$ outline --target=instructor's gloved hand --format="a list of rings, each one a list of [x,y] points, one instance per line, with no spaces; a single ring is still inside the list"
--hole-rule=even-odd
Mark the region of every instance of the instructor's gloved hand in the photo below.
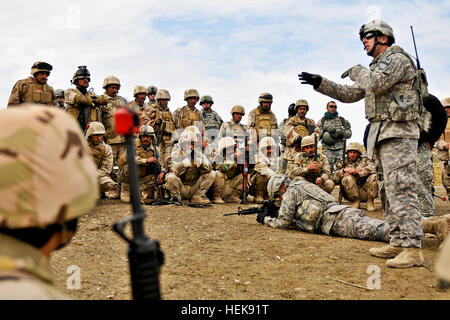
[[[259,212],[257,216],[257,220],[256,218],[257,222],[258,222],[262,224],[264,224],[264,220],[266,216],[267,216],[265,212],[263,211],[264,212]]]
[[[317,74],[313,74],[305,72],[302,72],[302,73],[298,75],[299,79],[300,80],[302,84],[308,84],[313,85],[314,89],[317,89],[320,85],[322,81],[322,77],[321,76]]]

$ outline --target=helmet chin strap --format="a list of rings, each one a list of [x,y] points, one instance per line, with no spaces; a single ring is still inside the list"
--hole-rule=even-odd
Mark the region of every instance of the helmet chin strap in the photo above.
[[[374,53],[378,44],[383,45],[389,46],[388,45],[388,44],[386,41],[385,43],[381,42],[378,41],[378,36],[376,36],[375,35],[374,44],[372,48],[368,53],[367,51],[367,55],[372,56],[373,56]]]

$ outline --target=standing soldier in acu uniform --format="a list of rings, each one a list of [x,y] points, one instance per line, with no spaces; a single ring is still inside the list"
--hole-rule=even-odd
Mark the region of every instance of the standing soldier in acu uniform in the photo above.
[[[87,126],[90,122],[97,121],[101,122],[102,111],[101,106],[106,105],[107,101],[102,95],[98,97],[92,92],[88,90],[90,79],[90,73],[86,67],[87,66],[79,66],[77,71],[74,74],[71,83],[77,87],[74,89],[70,88],[65,91],[65,101],[67,105],[67,111],[75,117],[79,123],[83,131],[85,131]]]
[[[25,103],[35,103],[56,106],[56,95],[54,89],[47,84],[47,79],[53,67],[48,63],[39,61],[34,63],[31,69],[31,76],[25,79],[17,81],[13,88],[8,103],[8,107]]]
[[[332,173],[336,163],[342,160],[345,146],[345,140],[349,139],[352,135],[351,126],[347,120],[338,115],[336,103],[333,101],[328,102],[326,107],[327,111],[319,123],[320,137],[322,140],[322,152],[327,157]]]
[[[149,86],[146,90],[147,90],[147,96],[149,100],[146,104],[147,107],[151,107],[152,108],[156,106],[157,102],[156,95],[158,90],[157,87],[153,86]]]
[[[202,114],[206,132],[205,136],[207,143],[215,150],[217,150],[218,136],[220,128],[223,123],[223,121],[216,111],[211,108],[214,103],[212,97],[208,95],[201,96],[200,102],[199,104],[203,107]]]
[[[55,90],[57,105],[57,107],[62,108],[60,109],[66,110],[64,94],[65,93],[64,90],[60,89],[56,89],[58,90]]]
[[[302,83],[312,84],[315,90],[345,103],[352,103],[365,98],[366,119],[371,123],[367,141],[368,157],[376,161],[378,177],[383,184],[380,189],[380,195],[389,224],[390,243],[385,247],[369,249],[370,254],[377,257],[390,258],[386,263],[390,267],[406,268],[425,265],[421,249],[423,233],[416,187],[417,174],[416,163],[419,134],[419,121],[422,109],[422,98],[427,95],[426,80],[422,70],[418,70],[409,55],[400,46],[393,46],[395,40],[392,28],[384,21],[373,21],[360,27],[359,35],[367,54],[374,58],[370,64],[370,69],[357,65],[344,72],[342,78],[348,76],[356,83],[350,86],[337,84],[321,76],[304,72],[298,76]]]

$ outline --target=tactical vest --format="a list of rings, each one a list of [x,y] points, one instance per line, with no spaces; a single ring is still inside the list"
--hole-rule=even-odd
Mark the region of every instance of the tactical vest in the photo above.
[[[447,122],[447,123],[444,134],[442,138],[443,139],[444,139],[446,143],[450,143],[450,118]]]
[[[150,164],[146,165],[138,165],[139,177],[142,178],[147,176],[153,174],[157,173],[156,170],[155,166],[153,164]],[[141,158],[147,158],[155,156],[154,150],[150,146],[147,150],[141,145],[140,145],[136,147],[136,156],[140,157]]]
[[[196,183],[199,178],[201,174],[201,172],[200,167],[194,164],[192,164],[191,167],[187,168],[186,171],[182,174],[180,178],[183,184],[186,185],[192,186]]]
[[[40,104],[52,104],[54,96],[53,92],[51,88],[48,84],[40,84],[32,77],[30,77],[25,80],[26,81],[23,85],[23,89],[24,91],[22,99],[23,99],[23,102],[28,102]]]
[[[268,110],[270,111],[267,113],[262,112],[261,108],[259,107],[255,109],[256,119],[256,123],[254,128],[259,131],[260,130],[266,130],[267,136],[271,136],[272,134],[272,130],[278,128],[278,125],[276,121],[275,116],[272,111]]]
[[[195,122],[200,121],[199,111],[196,109],[192,110],[188,107],[186,106],[181,109],[180,119],[181,121],[181,128],[185,128],[189,126],[194,125]]]
[[[386,55],[370,66],[370,71],[378,70],[382,71],[389,66],[391,60],[390,56],[397,53],[401,53],[409,59],[416,71],[414,77],[395,84],[385,92],[381,94],[377,94],[366,90],[365,103],[366,118],[371,122],[377,122],[389,119],[393,121],[419,121],[423,110],[422,97],[427,96],[426,84],[421,80],[422,74],[424,74],[423,70],[417,70],[413,61],[403,49],[397,46],[388,49]],[[412,85],[404,83],[413,80]]]
[[[155,113],[154,117],[152,114],[152,119],[159,119],[161,118],[165,123],[165,128],[164,133],[171,134],[175,131],[175,125],[173,121],[172,115],[168,109],[164,110],[159,107],[156,107],[153,109]]]
[[[302,137],[308,136],[309,135],[313,133],[315,128],[313,123],[311,119],[307,118],[305,118],[305,124],[301,123],[299,118],[297,115],[291,118],[293,123],[294,129],[294,131]],[[287,139],[286,140],[286,146],[289,147],[293,146],[292,142]]]

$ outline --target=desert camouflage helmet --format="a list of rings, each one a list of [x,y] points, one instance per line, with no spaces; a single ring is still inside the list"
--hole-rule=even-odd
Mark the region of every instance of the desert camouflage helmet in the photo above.
[[[186,102],[188,98],[192,98],[194,97],[198,99],[200,98],[198,91],[195,89],[187,89],[186,91],[185,89],[184,95],[184,99]]]
[[[76,83],[76,80],[83,78],[87,78],[90,82],[90,73],[87,68],[86,66],[79,66],[77,71],[73,74],[73,77],[71,82],[74,84]]]
[[[153,86],[150,86],[146,88],[147,94],[147,95],[156,94],[157,94],[157,90],[158,91],[157,87]]]
[[[169,91],[164,89],[159,89],[156,94],[155,99],[157,100],[161,100],[165,99],[170,100],[171,98]]]
[[[147,92],[145,87],[143,86],[138,85],[137,87],[136,85],[133,91],[133,96],[136,97],[136,95],[140,93],[145,93],[143,94],[147,95]]]
[[[306,146],[314,145],[315,144],[314,137],[313,135],[308,135],[310,136],[306,136],[302,138],[301,142],[301,146],[302,148]]]
[[[395,42],[395,38],[394,36],[393,29],[386,22],[379,20],[374,20],[370,22],[361,26],[359,33],[360,39],[362,40],[364,36],[365,35],[370,32],[372,32],[379,33],[388,37],[391,38],[391,44]]]
[[[259,150],[262,154],[264,149],[268,147],[276,148],[277,145],[276,144],[275,140],[271,137],[265,137],[261,139],[259,143]]]
[[[346,152],[351,151],[356,151],[360,153],[360,154],[364,153],[362,149],[360,148],[363,146],[356,142],[352,142],[350,143],[349,143],[346,149]]]
[[[51,108],[30,104],[25,104],[18,108],[8,108],[0,111],[0,126],[9,128],[0,132],[0,173],[1,177],[0,192],[1,203],[0,216],[0,227],[12,229],[36,227],[42,228],[52,224],[65,222],[89,213],[94,207],[99,196],[99,185],[97,179],[97,169],[78,123],[70,114],[58,108]]]
[[[243,106],[239,105],[234,105],[236,106],[233,106],[231,110],[231,114],[235,113],[239,113],[240,114],[245,115],[245,108]]]
[[[298,112],[298,108],[301,106],[305,106],[309,112],[309,105],[306,99],[300,99],[296,101],[295,106],[295,107]]]
[[[33,64],[31,68],[31,74],[34,76],[36,73],[41,72],[46,72],[50,74],[50,73],[53,68],[50,64],[46,63],[47,62],[38,61]]]
[[[64,98],[65,91],[61,89],[56,89],[55,92],[56,97],[59,98]]]
[[[103,124],[100,122],[92,122],[88,124],[88,128],[86,131],[86,139],[88,139],[93,135],[102,134],[106,134],[105,128]]]
[[[272,94],[271,94],[267,92],[264,92],[259,95],[258,103],[264,102],[268,102],[272,103],[273,102],[273,98]]]
[[[112,75],[109,75],[104,79],[102,87],[104,89],[106,89],[107,86],[115,84],[116,86],[117,84],[120,90],[121,83],[120,85],[120,80],[116,77]]]
[[[204,103],[209,103],[214,104],[214,102],[211,96],[209,95],[205,95],[201,97],[199,104],[202,105]]]
[[[270,178],[268,182],[267,187],[268,194],[271,199],[275,199],[275,194],[279,191],[280,187],[284,184],[287,188],[288,187],[290,183],[290,179],[285,175],[281,174],[276,174]]]
[[[446,107],[450,107],[450,97],[448,97],[443,99],[442,98],[441,103],[444,107],[444,108]]]
[[[221,153],[224,149],[231,148],[235,146],[236,142],[233,138],[227,136],[222,138],[221,138],[218,143],[218,152]]]
[[[146,136],[155,136],[155,132],[153,127],[148,125],[144,125],[140,128],[139,137]]]

